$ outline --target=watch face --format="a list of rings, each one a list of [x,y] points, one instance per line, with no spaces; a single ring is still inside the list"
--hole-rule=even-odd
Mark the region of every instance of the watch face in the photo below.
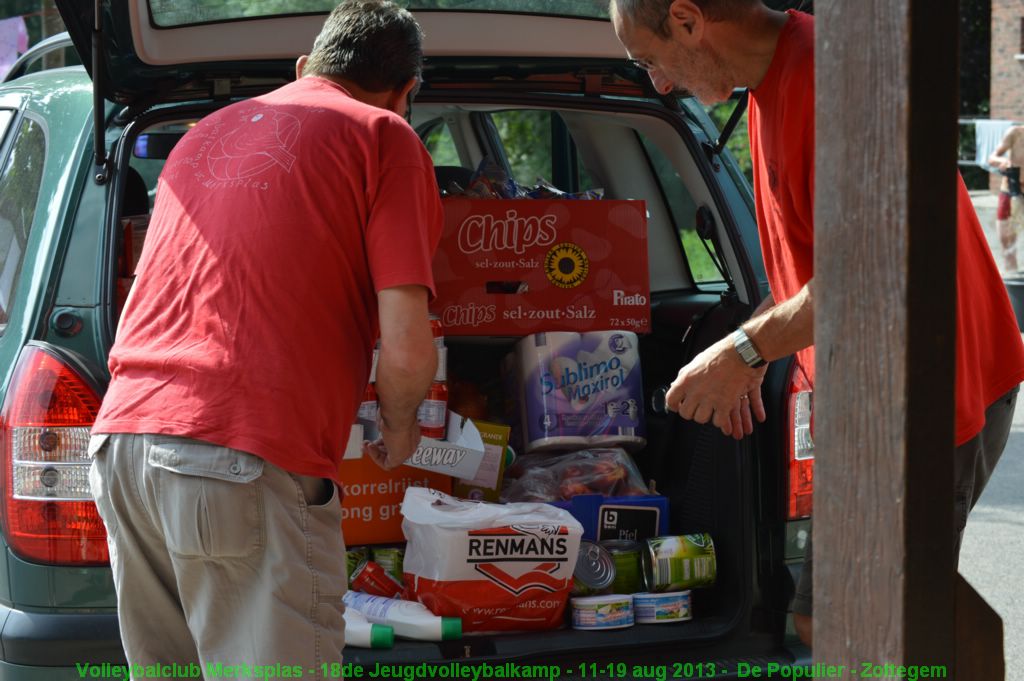
[[[744,362],[751,368],[755,368],[763,364],[763,360],[744,331],[738,328],[734,337],[734,346]]]

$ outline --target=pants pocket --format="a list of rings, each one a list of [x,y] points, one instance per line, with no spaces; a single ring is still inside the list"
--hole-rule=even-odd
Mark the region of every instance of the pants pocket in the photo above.
[[[169,551],[179,556],[205,558],[243,558],[251,555],[263,546],[265,533],[261,478],[264,466],[263,460],[244,452],[197,441],[175,438],[168,441],[155,442],[147,448],[147,468],[155,483],[157,510]]]
[[[301,492],[304,506],[313,526],[323,525],[329,528],[334,527],[340,531],[342,513],[341,498],[337,485],[329,479],[289,474],[294,480]]]
[[[91,462],[88,475],[91,495],[97,507],[98,512],[104,524],[109,544],[115,538],[118,528],[117,519],[111,502],[109,489],[110,481],[110,474],[108,469],[107,452],[104,450],[95,454]]]

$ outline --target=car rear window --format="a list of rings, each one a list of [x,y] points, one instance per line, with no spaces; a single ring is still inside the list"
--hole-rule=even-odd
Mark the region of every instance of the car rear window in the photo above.
[[[338,0],[149,0],[151,15],[156,26],[166,28],[196,24],[290,15],[328,13],[337,6]],[[608,19],[608,0],[397,0],[399,4],[413,11],[461,11],[513,13],[600,19]]]
[[[0,171],[0,333],[6,328],[24,258],[29,233],[36,209],[45,158],[46,141],[43,127],[32,119],[24,118],[16,130],[17,136],[9,154]]]
[[[722,276],[715,263],[716,255],[714,245],[701,239],[696,230],[695,216],[697,211],[697,204],[670,160],[661,149],[645,135],[637,133],[657,179],[666,202],[689,265],[694,283],[699,284],[722,281]]]
[[[494,112],[490,115],[503,147],[504,153],[514,180],[522,186],[532,186],[542,181],[553,184],[563,191],[572,192],[594,188],[593,181],[579,158],[576,146],[562,118],[557,112],[538,110],[510,110]]]

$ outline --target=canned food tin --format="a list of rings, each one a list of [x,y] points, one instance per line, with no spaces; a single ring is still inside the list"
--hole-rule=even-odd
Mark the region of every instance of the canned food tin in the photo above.
[[[400,547],[378,546],[371,549],[372,559],[387,571],[391,575],[400,582],[404,580],[403,568],[405,549],[404,547]]]
[[[639,624],[655,624],[679,622],[692,619],[691,600],[689,590],[679,592],[657,593],[639,593],[633,595],[635,621]]]
[[[364,560],[356,569],[352,575],[351,584],[353,590],[373,595],[389,598],[400,598],[404,589],[403,584],[396,579],[377,563],[371,560]]]
[[[643,591],[644,587],[641,559],[642,545],[638,542],[626,540],[608,540],[601,542],[601,546],[611,554],[615,564],[615,577],[611,587],[611,592],[617,594],[631,594]]]
[[[577,597],[571,599],[573,628],[584,630],[606,630],[619,629],[633,626],[634,620],[632,597],[620,595],[609,595],[607,596]]]
[[[572,596],[589,596],[599,594],[607,590],[613,582],[616,572],[615,564],[611,554],[599,544],[586,540],[581,541],[573,577]]]
[[[352,582],[352,578],[358,566],[363,562],[369,559],[370,556],[368,547],[363,546],[349,548],[346,552],[346,565],[349,585],[351,588]]]
[[[705,533],[651,538],[646,541],[647,547],[642,553],[644,579],[648,592],[684,591],[688,589],[713,585],[716,578],[716,562],[714,545],[710,535]]]

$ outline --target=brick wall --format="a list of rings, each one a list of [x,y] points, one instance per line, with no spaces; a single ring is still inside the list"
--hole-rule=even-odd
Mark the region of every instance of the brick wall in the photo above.
[[[1024,0],[992,0],[991,69],[991,117],[995,119],[1007,119],[1024,121],[1024,62],[1017,59],[1017,55],[1024,53],[1022,46],[1022,21],[1024,21]]]

